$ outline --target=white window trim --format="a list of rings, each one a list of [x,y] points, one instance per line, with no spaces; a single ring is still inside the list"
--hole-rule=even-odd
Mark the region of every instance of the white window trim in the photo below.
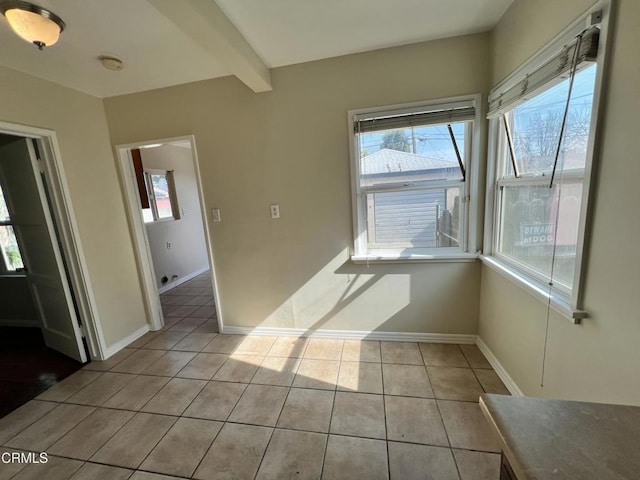
[[[522,80],[525,74],[561,48],[585,28],[592,14],[598,11],[602,11],[600,39],[590,130],[593,134],[589,136],[584,174],[583,193],[579,224],[573,287],[570,295],[564,294],[559,290],[517,268],[514,264],[504,260],[497,252],[497,243],[499,216],[499,196],[497,192],[500,183],[508,180],[498,178],[497,162],[501,146],[499,140],[500,119],[496,118],[489,120],[489,140],[487,168],[487,181],[485,207],[484,252],[480,257],[483,264],[504,276],[529,293],[547,303],[549,307],[574,323],[578,323],[589,315],[583,308],[584,296],[585,264],[589,245],[586,233],[590,230],[592,197],[592,191],[595,179],[593,168],[595,157],[599,151],[602,133],[599,128],[604,110],[602,96],[606,87],[607,49],[609,34],[609,26],[612,6],[610,0],[603,0],[594,5],[544,47],[493,89],[494,91],[507,88]],[[542,177],[531,177],[521,180],[534,182]]]
[[[349,134],[349,147],[352,195],[352,211],[354,243],[351,248],[351,260],[355,263],[404,263],[437,262],[471,262],[477,260],[478,238],[477,234],[479,219],[478,212],[479,170],[480,166],[479,157],[485,122],[483,118],[484,112],[481,94],[443,98],[426,101],[350,110],[347,114],[347,126]],[[366,220],[364,214],[365,209],[359,209],[358,204],[364,192],[383,191],[392,187],[361,188],[359,184],[360,173],[359,146],[353,128],[355,119],[362,114],[410,110],[439,105],[446,106],[469,101],[475,102],[475,116],[471,130],[471,135],[465,135],[465,152],[469,152],[466,168],[466,181],[444,182],[451,184],[462,184],[461,194],[465,220],[461,232],[461,247],[415,248],[410,254],[404,249],[386,249],[382,250],[368,249],[366,234]],[[416,187],[420,189],[436,187],[435,183]]]
[[[574,323],[580,323],[580,321],[588,316],[586,311],[576,309],[561,296],[557,295],[554,291],[550,291],[548,287],[537,279],[529,276],[515,269],[509,264],[505,263],[494,256],[480,255],[479,257],[483,264],[515,284],[522,289],[550,306],[553,310]]]

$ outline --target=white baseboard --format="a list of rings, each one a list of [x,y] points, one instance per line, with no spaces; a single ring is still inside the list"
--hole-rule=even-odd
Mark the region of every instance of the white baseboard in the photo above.
[[[39,328],[42,326],[38,320],[20,319],[0,319],[0,326],[13,327],[32,327]]]
[[[108,347],[104,353],[105,358],[94,360],[105,360],[121,350],[142,336],[149,331],[149,325],[147,324],[134,332],[118,342]]]
[[[403,341],[433,343],[445,343],[474,344],[476,340],[476,335],[456,334],[439,334],[372,331],[330,330],[321,329],[315,330],[287,328],[257,327],[224,326],[222,330],[223,334],[246,334],[268,336],[284,336],[345,339],[388,341]]]
[[[477,346],[487,359],[497,374],[503,382],[509,391],[514,396],[524,396],[524,394],[507,372],[494,354],[478,335],[476,342]]]
[[[159,295],[166,292],[188,281],[205,272],[209,271],[209,266],[207,266],[202,268],[183,276],[176,280],[168,283],[158,288]]]

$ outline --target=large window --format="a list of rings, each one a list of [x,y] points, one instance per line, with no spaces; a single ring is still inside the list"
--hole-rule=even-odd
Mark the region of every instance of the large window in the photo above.
[[[566,304],[568,310],[577,310],[581,260],[586,218],[586,210],[594,131],[594,100],[598,72],[597,57],[599,29],[592,27],[571,38],[559,51],[553,51],[533,69],[524,69],[519,81],[495,90],[490,97],[495,175],[490,182],[494,195],[491,250],[496,260],[549,292],[553,298]]]
[[[12,224],[8,208],[1,186],[0,187],[0,273],[12,273],[24,269],[22,258]]]
[[[349,116],[353,137],[352,154],[355,248],[355,258],[371,259],[417,258],[459,254],[467,251],[467,239],[469,184],[473,129],[476,99],[465,99],[456,102],[436,103],[353,112]]]

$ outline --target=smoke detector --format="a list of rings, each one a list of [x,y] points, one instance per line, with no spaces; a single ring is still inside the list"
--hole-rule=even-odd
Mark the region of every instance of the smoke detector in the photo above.
[[[100,56],[99,59],[104,68],[109,70],[118,71],[123,70],[124,66],[123,62],[119,58],[111,56]]]

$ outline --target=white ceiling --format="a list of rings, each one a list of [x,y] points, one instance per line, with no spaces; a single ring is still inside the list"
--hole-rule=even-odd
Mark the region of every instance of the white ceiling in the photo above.
[[[354,53],[489,30],[496,24],[513,0],[267,0],[215,0],[219,6],[270,68]]]
[[[145,0],[30,0],[58,14],[68,24],[57,45],[41,51],[14,35],[3,18],[0,22],[0,64],[39,77],[100,97],[105,97],[158,88],[228,75],[234,72],[233,65],[225,64],[225,58],[216,56],[216,50],[192,38],[189,28],[174,22]],[[513,0],[216,0],[217,4],[267,67],[275,67],[353,53],[488,30],[496,23]],[[124,70],[115,72],[104,69],[96,58],[101,55],[115,55],[125,62]],[[178,0],[182,2],[205,2],[214,0]],[[238,37],[228,36],[236,42]]]
[[[41,51],[13,34],[4,17],[0,22],[0,64],[39,77],[100,97],[105,97],[168,86],[227,75],[227,69],[145,0],[29,0],[53,11],[65,21],[67,27],[57,44]],[[97,58],[104,54],[117,56],[124,61],[125,67],[122,71],[110,71],[103,68]]]

